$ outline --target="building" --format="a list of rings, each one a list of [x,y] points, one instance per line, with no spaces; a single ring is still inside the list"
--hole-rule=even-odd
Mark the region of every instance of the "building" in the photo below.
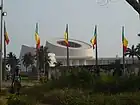
[[[88,60],[92,60],[94,58],[93,49],[91,45],[82,41],[71,39],[69,39],[69,64],[70,66],[83,65],[88,65]],[[51,39],[46,41],[46,45],[48,48],[48,49],[50,52],[55,54],[56,56],[56,60],[59,61],[65,66],[67,65],[67,48],[66,46],[63,38],[53,38],[55,39]]]
[[[70,66],[87,65],[95,65],[95,57],[93,51],[93,49],[91,45],[85,42],[78,40],[73,39],[69,39],[69,57],[70,61],[69,59]],[[46,41],[46,46],[48,47],[48,51],[50,52],[49,56],[50,55],[52,59],[52,61],[51,65],[54,66],[53,64],[55,61],[60,62],[65,66],[67,65],[67,48],[66,46],[63,38],[52,38],[54,39],[50,39]],[[36,49],[33,47],[28,46],[24,45],[22,45],[19,59],[22,59],[22,56],[27,53],[30,52],[33,54],[37,53],[36,52]],[[116,58],[115,57],[113,58],[99,58],[98,62],[100,62],[97,64],[101,65],[105,65],[115,62]],[[132,62],[133,61],[129,58],[127,58],[126,61],[127,64],[131,64]],[[23,64],[21,64],[21,68],[24,68]],[[136,58],[135,62],[139,61]],[[121,62],[122,64],[122,60],[121,58]]]

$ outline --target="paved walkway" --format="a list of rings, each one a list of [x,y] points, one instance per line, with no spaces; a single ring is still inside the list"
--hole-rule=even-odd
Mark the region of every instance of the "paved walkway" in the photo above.
[[[33,82],[27,82],[23,81],[22,83],[21,81],[22,86],[32,86],[36,84]],[[2,85],[3,88],[8,87],[11,85],[11,81],[4,81],[3,80]]]

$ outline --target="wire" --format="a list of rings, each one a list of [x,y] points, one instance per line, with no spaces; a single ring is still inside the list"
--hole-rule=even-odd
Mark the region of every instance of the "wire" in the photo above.
[[[99,6],[104,6],[110,3],[111,2],[117,2],[121,0],[96,0],[97,4],[101,5]]]
[[[97,4],[101,5],[99,6],[104,6],[108,4],[110,0],[96,0]]]

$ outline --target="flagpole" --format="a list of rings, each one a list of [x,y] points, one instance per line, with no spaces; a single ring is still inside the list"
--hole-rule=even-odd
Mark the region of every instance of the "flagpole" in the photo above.
[[[37,77],[39,81],[39,60],[38,51],[37,44],[36,46],[36,52],[37,60],[36,65],[38,76],[37,74],[38,77]]]
[[[5,74],[6,74],[6,41],[5,40],[6,40],[6,38],[4,34],[4,73],[3,73],[4,75],[3,75],[5,77]],[[4,28],[6,28],[6,25],[4,20]],[[4,32],[6,32],[6,30],[4,29],[5,31]],[[5,33],[4,33],[5,34]]]
[[[98,62],[98,49],[97,36],[97,32],[96,34],[96,40],[95,38],[96,42],[95,54],[96,60],[96,72],[99,77],[99,73]],[[97,31],[97,25],[95,25],[95,31]]]
[[[69,46],[67,44],[67,65],[69,71]],[[67,40],[69,43],[69,33],[67,31]],[[68,24],[66,24],[66,27],[68,27]]]
[[[2,46],[3,32],[2,33],[3,25],[3,0],[1,0],[1,34],[0,38],[1,36],[0,41],[0,92],[2,88]]]
[[[124,47],[123,48],[123,72],[125,72],[125,58]]]
[[[123,73],[125,70],[125,56],[124,45],[123,48]],[[124,25],[122,28],[122,32],[124,33]],[[124,40],[124,36],[123,34],[123,38]],[[123,41],[123,43],[124,43],[124,42]]]
[[[39,76],[40,78],[39,73],[40,73],[39,70],[39,56],[38,51],[39,53],[38,46],[36,43],[36,50],[37,62],[36,61],[37,74],[38,77],[37,77],[39,81]],[[37,35],[39,33],[38,30],[38,23],[36,23],[36,29]]]

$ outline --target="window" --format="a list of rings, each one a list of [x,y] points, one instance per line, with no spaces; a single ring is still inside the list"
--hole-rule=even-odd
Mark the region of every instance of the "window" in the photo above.
[[[77,48],[81,47],[81,45],[77,43],[69,41],[69,43],[70,47]],[[57,43],[61,45],[66,46],[66,45],[65,41],[57,41]]]

